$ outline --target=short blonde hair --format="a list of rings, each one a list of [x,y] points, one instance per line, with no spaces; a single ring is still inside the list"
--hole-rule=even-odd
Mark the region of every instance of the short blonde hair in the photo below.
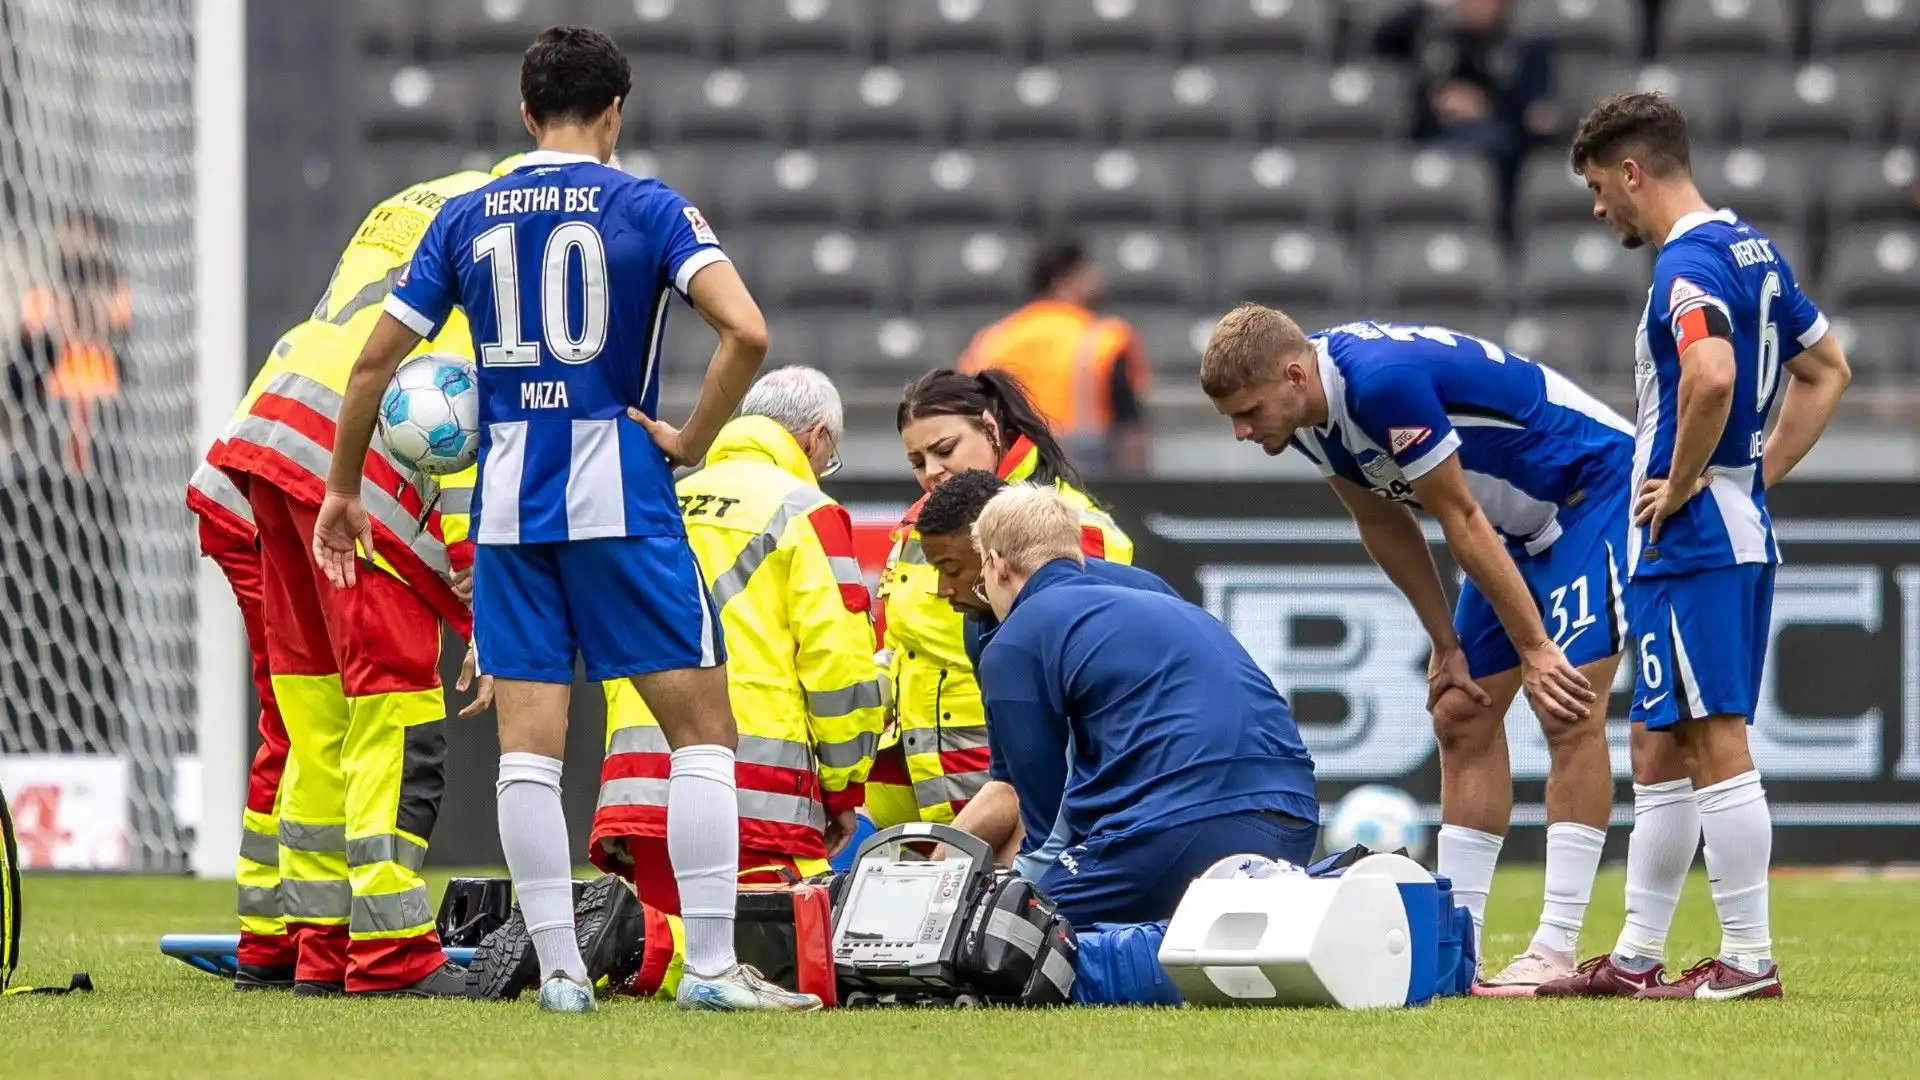
[[[1030,574],[1049,562],[1066,558],[1084,566],[1080,543],[1081,527],[1080,512],[1050,485],[1024,483],[1010,486],[989,500],[972,527],[973,542],[984,559],[990,553],[1002,557],[1016,574]]]
[[[1290,356],[1309,347],[1306,334],[1297,323],[1283,312],[1251,302],[1240,304],[1221,318],[1214,328],[1203,355],[1201,365],[1202,390],[1211,398],[1219,399],[1271,381],[1279,376],[1282,363]]]

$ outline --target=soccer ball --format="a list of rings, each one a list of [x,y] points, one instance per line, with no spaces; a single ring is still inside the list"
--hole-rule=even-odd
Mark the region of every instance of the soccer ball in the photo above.
[[[381,401],[377,425],[389,454],[404,466],[429,475],[444,475],[460,471],[476,463],[479,449],[479,394],[474,366],[460,357],[438,354],[424,354],[408,360],[396,371]]]
[[[1304,870],[1284,860],[1273,859],[1258,855],[1245,854],[1226,857],[1216,862],[1202,875],[1204,879],[1264,879],[1289,874],[1304,874]]]
[[[1330,852],[1346,851],[1358,843],[1375,852],[1392,852],[1404,847],[1415,861],[1423,857],[1427,844],[1427,831],[1422,823],[1418,803],[1404,791],[1387,785],[1369,784],[1352,790],[1337,802],[1325,830],[1326,846]]]

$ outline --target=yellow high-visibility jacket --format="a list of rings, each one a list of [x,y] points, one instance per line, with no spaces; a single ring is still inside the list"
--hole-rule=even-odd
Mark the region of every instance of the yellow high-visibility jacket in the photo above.
[[[740,736],[737,758],[741,847],[747,851],[824,859],[825,816],[859,805],[884,720],[883,674],[874,666],[870,599],[853,552],[851,521],[844,508],[816,488],[814,475],[796,440],[770,418],[738,417],[722,428],[702,468],[676,485],[690,543],[721,615],[731,701]],[[627,679],[607,682],[608,744],[591,850],[599,852],[602,839],[665,836],[669,747],[652,714]]]
[[[413,185],[375,206],[357,229],[311,317],[282,336],[239,407],[225,437],[210,450],[207,462],[229,472],[259,477],[301,500],[317,506],[324,496],[337,416],[352,366],[432,217],[452,198],[491,182],[487,172],[467,171]],[[376,437],[364,466],[364,497],[377,534],[373,561],[411,587],[465,637],[470,633],[470,613],[451,591],[449,577],[472,562],[468,519],[476,470],[435,478],[416,473],[391,458]],[[473,359],[468,322],[457,310],[438,337],[416,349]],[[190,481],[189,502],[198,510],[225,506],[238,492],[223,491],[204,469]]]
[[[938,571],[927,562],[915,524],[922,501],[911,508],[897,532],[879,588],[885,650],[889,651],[897,721],[882,739],[882,751],[868,787],[868,813],[881,828],[913,819],[946,823],[987,783],[989,762],[985,714],[972,666],[964,650],[964,618],[937,595]],[[1057,483],[1059,492],[1082,511],[1082,550],[1089,556],[1131,564],[1134,543],[1088,496],[1064,483]],[[1039,464],[1038,451],[1024,438],[1017,440],[1000,463],[999,474],[1013,484],[1030,478]]]

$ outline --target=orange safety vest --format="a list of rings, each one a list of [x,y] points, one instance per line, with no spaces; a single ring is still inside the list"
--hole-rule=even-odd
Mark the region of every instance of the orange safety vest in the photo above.
[[[1063,438],[1106,433],[1112,424],[1110,385],[1115,363],[1131,363],[1138,352],[1134,331],[1123,319],[1100,316],[1078,305],[1050,299],[1037,299],[977,333],[961,357],[960,368],[970,375],[987,368],[1003,370],[1020,381],[1052,430]]]

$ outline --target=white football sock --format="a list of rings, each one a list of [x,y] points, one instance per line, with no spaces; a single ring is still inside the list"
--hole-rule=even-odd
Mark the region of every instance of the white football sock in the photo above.
[[[1682,779],[1648,785],[1634,784],[1634,822],[1628,843],[1625,923],[1614,950],[1616,960],[1663,962],[1666,941],[1687,874],[1700,843],[1701,819],[1690,780]]]
[[[1751,771],[1699,790],[1696,795],[1704,840],[1704,854],[1714,901],[1722,926],[1721,958],[1753,974],[1764,970],[1771,959],[1768,877],[1772,839],[1770,813],[1759,773]]]
[[[541,980],[557,972],[583,985],[589,978],[576,939],[569,843],[560,790],[563,762],[533,753],[514,752],[501,754],[496,788],[499,829],[503,852],[540,965]]]
[[[1460,826],[1443,824],[1439,831],[1437,843],[1437,873],[1450,879],[1455,904],[1467,907],[1471,914],[1479,956],[1485,956],[1483,927],[1485,912],[1499,854],[1504,842],[1504,837]]]
[[[1605,841],[1606,831],[1572,822],[1554,822],[1547,827],[1544,901],[1540,922],[1531,942],[1531,947],[1547,949],[1564,956],[1572,954],[1576,949]]]
[[[667,844],[680,895],[684,929],[687,970],[702,977],[723,974],[735,965],[733,934],[739,864],[739,828],[734,751],[716,744],[685,746],[672,751],[668,797]]]

